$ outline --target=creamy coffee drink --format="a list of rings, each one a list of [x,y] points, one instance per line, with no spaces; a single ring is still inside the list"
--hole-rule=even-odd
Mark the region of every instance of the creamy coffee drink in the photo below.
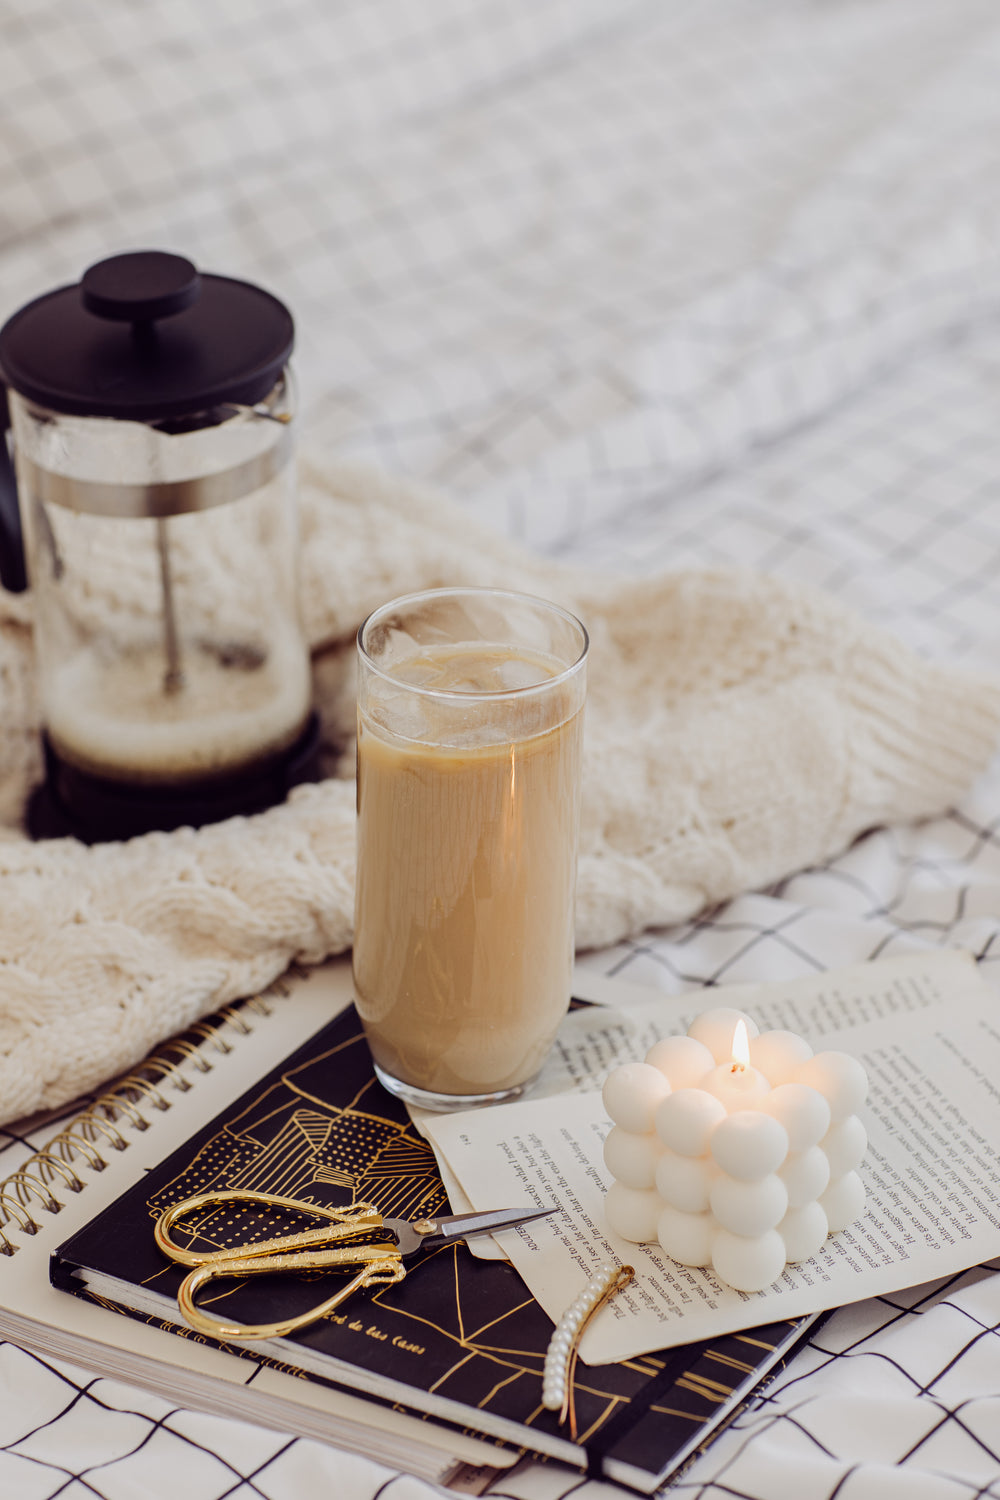
[[[416,651],[359,694],[358,755],[358,856],[354,964],[356,998],[375,1063],[389,1078],[434,1095],[472,1097],[514,1092],[537,1075],[568,1006],[574,949],[573,925],[584,691],[582,670],[567,678],[566,661],[516,648],[465,643]]]

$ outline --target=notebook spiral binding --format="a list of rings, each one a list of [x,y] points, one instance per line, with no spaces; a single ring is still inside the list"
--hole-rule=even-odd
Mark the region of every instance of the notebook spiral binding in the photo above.
[[[224,1033],[227,1026],[246,1036],[252,1031],[246,1013],[271,1014],[269,1000],[286,996],[289,990],[280,978],[258,995],[230,1004],[157,1046],[143,1062],[118,1079],[6,1178],[0,1179],[0,1255],[11,1256],[20,1248],[17,1236],[36,1234],[41,1228],[35,1212],[58,1213],[63,1205],[54,1191],[79,1193],[87,1186],[76,1167],[81,1164],[96,1174],[108,1166],[100,1151],[127,1149],[129,1142],[120,1125],[144,1132],[151,1124],[143,1110],[167,1111],[171,1106],[167,1091],[188,1092],[193,1085],[190,1071],[205,1073],[213,1069],[207,1053],[226,1054],[234,1049]]]

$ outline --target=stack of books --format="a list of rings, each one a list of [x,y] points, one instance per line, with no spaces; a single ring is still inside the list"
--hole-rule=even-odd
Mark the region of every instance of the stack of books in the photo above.
[[[507,1260],[476,1258],[462,1242],[428,1254],[399,1283],[356,1295],[329,1316],[285,1338],[220,1344],[193,1333],[178,1313],[177,1291],[183,1272],[156,1249],[152,1227],[161,1210],[206,1189],[249,1189],[337,1207],[364,1200],[390,1216],[423,1219],[449,1209],[434,1153],[401,1104],[378,1085],[351,997],[349,966],[341,960],[285,979],[270,995],[224,1013],[214,1025],[163,1049],[113,1091],[115,1104],[82,1111],[2,1188],[4,1200],[22,1205],[0,1232],[0,1332],[16,1342],[157,1391],[183,1404],[320,1439],[469,1493],[526,1457],[565,1464],[648,1493],[660,1487],[704,1447],[805,1335],[813,1315],[603,1366],[577,1364],[574,1386],[577,1438],[542,1403],[542,1372],[553,1324]],[[329,1293],[314,1278],[266,1275],[213,1288],[212,1313],[262,1323],[312,1306]],[[276,1230],[214,1210],[196,1225],[200,1244],[213,1251]],[[52,1169],[52,1158],[72,1163],[71,1171]],[[283,1220],[282,1232],[307,1225]]]

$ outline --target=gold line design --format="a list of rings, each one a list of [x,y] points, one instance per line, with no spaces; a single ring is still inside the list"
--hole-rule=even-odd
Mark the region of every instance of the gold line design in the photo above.
[[[689,1421],[698,1426],[702,1425],[704,1418],[702,1414],[678,1409],[653,1403],[650,1407],[651,1412]]]
[[[582,1433],[578,1434],[578,1441],[585,1446],[592,1436],[623,1406],[628,1405],[628,1399],[623,1397],[608,1395],[604,1392],[596,1392],[578,1379],[575,1382],[576,1393],[586,1389],[590,1394],[604,1396],[606,1404],[601,1412]]]
[[[706,1359],[746,1374],[751,1374],[754,1366],[748,1362],[739,1360],[719,1350],[707,1349],[705,1355]]]
[[[678,1388],[686,1390],[716,1404],[720,1404],[731,1395],[731,1390],[714,1382],[704,1380],[692,1372],[686,1372],[683,1376],[679,1377],[677,1383]]]

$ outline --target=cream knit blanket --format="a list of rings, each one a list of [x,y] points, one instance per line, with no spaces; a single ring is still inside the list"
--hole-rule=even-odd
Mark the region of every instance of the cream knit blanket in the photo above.
[[[583,616],[592,636],[577,934],[580,948],[608,944],[643,928],[688,919],[704,907],[829,857],[871,826],[943,812],[990,760],[1000,731],[1000,686],[931,665],[817,591],[739,572],[681,573],[638,582],[586,576],[540,561],[472,525],[462,512],[437,496],[357,469],[301,463],[305,623],[315,652],[317,698],[330,743],[351,739],[353,632],[369,609],[403,591],[456,583],[503,585],[555,598]],[[30,598],[0,595],[0,821],[0,1120],[64,1104],[135,1063],[158,1041],[221,1005],[264,986],[294,960],[312,964],[351,946],[355,795],[350,754],[331,764],[329,780],[297,789],[285,805],[249,819],[89,848],[69,839],[33,844],[20,833],[21,808],[40,767],[31,657]]]

